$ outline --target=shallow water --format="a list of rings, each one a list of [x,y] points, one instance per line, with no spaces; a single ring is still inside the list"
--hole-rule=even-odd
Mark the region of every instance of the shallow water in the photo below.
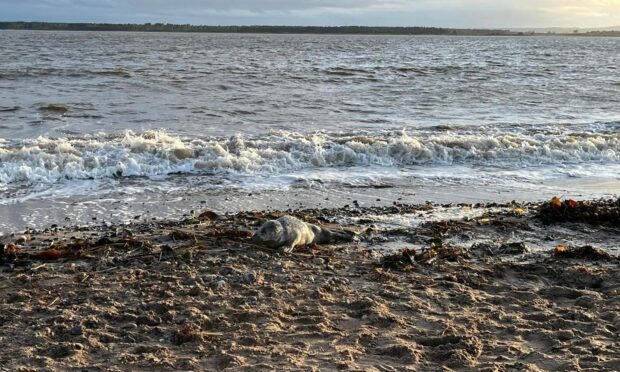
[[[235,210],[347,204],[355,199],[367,204],[402,202],[539,199],[561,194],[585,198],[620,194],[620,80],[618,76],[620,39],[568,37],[448,37],[120,33],[2,31],[0,41],[0,226],[5,230],[56,223],[67,216],[76,222],[129,220],[133,218],[179,217],[193,209]]]

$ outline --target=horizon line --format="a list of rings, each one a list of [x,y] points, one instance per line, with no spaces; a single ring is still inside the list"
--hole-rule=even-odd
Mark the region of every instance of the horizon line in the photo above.
[[[442,26],[436,25],[431,26],[411,25],[404,26],[402,25],[375,25],[351,24],[329,25],[303,25],[299,24],[295,25],[285,24],[210,24],[190,23],[158,22],[99,22],[77,21],[50,21],[38,20],[34,21],[14,20],[0,20],[0,24],[11,23],[17,23],[30,24],[34,23],[49,24],[64,24],[105,25],[165,25],[182,26],[205,27],[268,27],[333,28],[355,27],[366,28],[429,28],[459,30],[482,30],[495,31],[518,30],[537,30],[560,29],[583,30],[594,30],[620,28],[620,25],[613,25],[592,27],[572,26],[517,26],[487,27],[478,27],[474,26],[466,27]]]

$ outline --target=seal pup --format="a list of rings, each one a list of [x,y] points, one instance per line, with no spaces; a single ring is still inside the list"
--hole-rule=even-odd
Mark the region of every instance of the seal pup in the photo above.
[[[271,220],[264,223],[252,237],[252,241],[278,250],[282,253],[289,253],[297,246],[301,246],[311,244],[323,244],[338,241],[354,241],[355,233],[346,231],[340,232],[333,231],[308,223],[302,221],[297,218],[288,215],[284,215],[276,220]]]

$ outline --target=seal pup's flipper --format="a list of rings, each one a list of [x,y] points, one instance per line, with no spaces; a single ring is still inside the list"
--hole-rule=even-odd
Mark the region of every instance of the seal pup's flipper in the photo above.
[[[294,248],[294,245],[292,244],[286,244],[288,245],[283,245],[279,247],[278,248],[278,252],[281,254],[288,254],[292,252]]]
[[[335,231],[325,228],[314,225],[310,225],[315,235],[314,243],[321,244],[327,244],[337,242],[353,242],[357,234],[351,231],[344,230],[340,231]]]
[[[357,235],[355,232],[351,231],[344,230],[340,231],[331,231],[330,229],[332,242],[350,242],[354,241]]]

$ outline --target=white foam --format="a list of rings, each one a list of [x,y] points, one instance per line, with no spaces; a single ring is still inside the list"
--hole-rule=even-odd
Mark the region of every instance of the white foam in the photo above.
[[[349,134],[327,133],[303,134],[291,132],[274,132],[261,137],[203,138],[183,138],[160,131],[148,131],[140,134],[128,131],[120,135],[96,135],[68,138],[40,138],[20,141],[0,140],[0,185],[19,183],[36,184],[50,184],[65,180],[102,179],[136,176],[157,177],[177,173],[229,173],[243,175],[266,175],[299,170],[345,166],[358,166],[373,165],[382,167],[456,165],[466,165],[504,167],[511,169],[541,165],[561,166],[568,164],[617,164],[620,160],[620,134],[588,132],[518,133],[455,131],[438,133],[430,132],[409,133],[390,131]]]

